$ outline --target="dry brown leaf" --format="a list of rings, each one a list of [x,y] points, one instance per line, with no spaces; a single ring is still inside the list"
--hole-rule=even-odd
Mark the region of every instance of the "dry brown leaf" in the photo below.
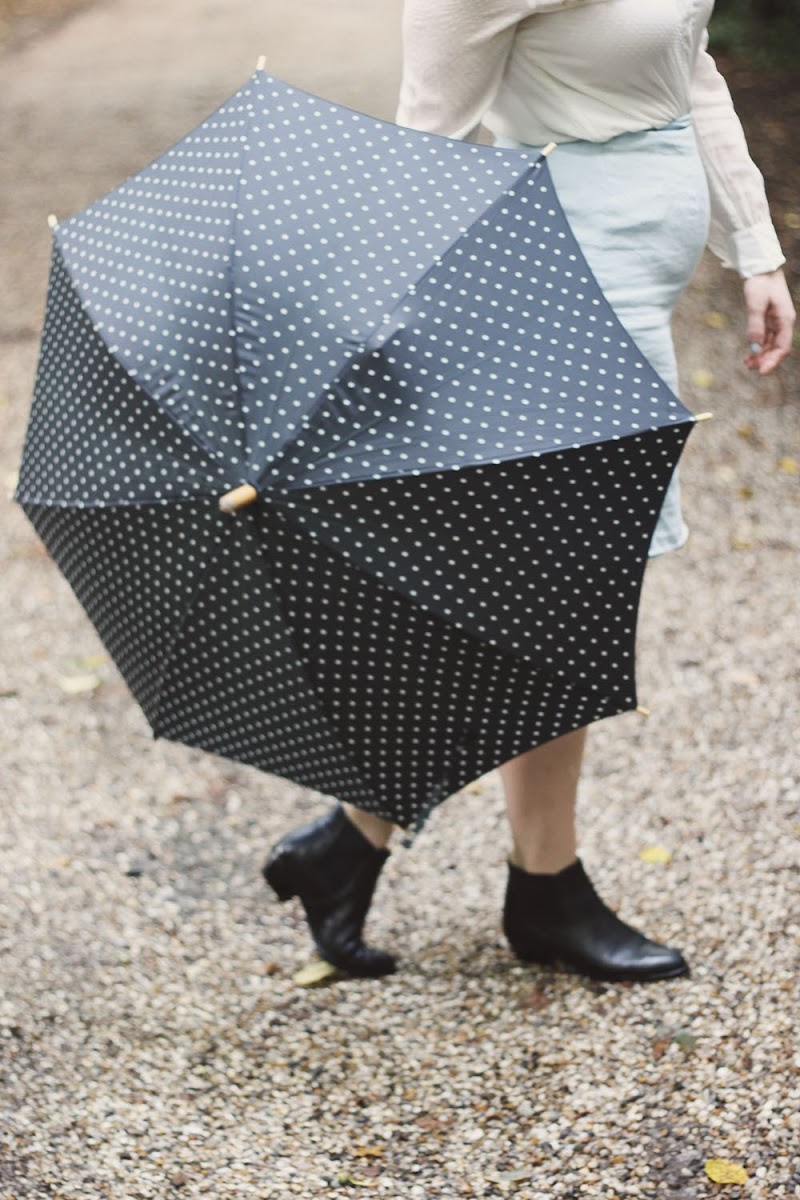
[[[377,1146],[363,1146],[355,1149],[354,1154],[357,1157],[381,1157],[384,1153],[384,1148]]]
[[[704,368],[696,368],[691,375],[691,381],[694,387],[704,390],[710,389],[714,384],[714,376],[712,372]]]
[[[664,846],[658,845],[654,845],[644,849],[639,852],[639,856],[642,861],[653,864],[665,864],[670,862],[672,858],[672,852]]]
[[[653,1057],[657,1060],[661,1059],[668,1049],[671,1040],[669,1036],[664,1035],[655,1039],[652,1043],[652,1051]]]
[[[736,432],[739,437],[757,447],[762,447],[764,444],[763,440],[756,430],[754,424],[750,421],[746,421],[737,426]]]
[[[704,323],[711,328],[720,330],[726,328],[729,322],[726,314],[714,310],[704,313],[703,318]]]
[[[708,1159],[705,1164],[705,1170],[708,1177],[715,1183],[728,1184],[742,1184],[748,1181],[748,1173],[741,1165],[722,1159]]]
[[[760,688],[762,684],[761,678],[755,672],[740,668],[733,668],[728,673],[728,677],[731,682],[739,686],[743,686],[752,690],[756,690]]]
[[[107,664],[107,656],[100,654],[93,654],[91,655],[81,656],[74,659],[74,665],[80,672],[93,672]]]
[[[98,675],[86,673],[78,675],[58,676],[56,682],[58,687],[65,695],[78,695],[92,692],[102,685],[102,680]]]
[[[337,970],[332,964],[320,959],[309,963],[294,974],[293,979],[296,984],[303,987],[313,987],[323,983],[337,975]]]
[[[791,475],[796,475],[800,474],[800,466],[797,460],[792,456],[783,456],[778,463],[778,469],[782,472]]]
[[[551,1002],[551,998],[541,986],[534,986],[521,1001],[521,1007],[534,1012],[540,1011],[547,1007]]]
[[[434,1133],[445,1130],[448,1126],[447,1122],[440,1118],[432,1115],[423,1115],[414,1119],[414,1124],[426,1131]]]

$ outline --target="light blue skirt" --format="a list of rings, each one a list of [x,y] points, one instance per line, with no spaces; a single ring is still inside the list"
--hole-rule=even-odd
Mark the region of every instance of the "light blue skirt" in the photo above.
[[[671,329],[672,310],[698,264],[708,237],[709,205],[707,182],[696,144],[690,116],[677,119],[663,128],[621,135],[601,144],[583,141],[561,143],[547,159],[560,201],[590,266],[620,320],[663,379],[677,392],[678,375]],[[668,489],[649,550],[650,557],[681,547],[689,534],[681,512],[679,481],[676,472]],[[497,137],[494,143],[505,148],[531,148],[513,139]]]

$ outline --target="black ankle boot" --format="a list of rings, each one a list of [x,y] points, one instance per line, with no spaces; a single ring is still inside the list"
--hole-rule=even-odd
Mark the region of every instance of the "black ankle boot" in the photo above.
[[[380,872],[389,855],[389,850],[376,848],[350,821],[339,804],[315,821],[287,835],[276,844],[261,872],[281,902],[298,895],[303,905],[311,933],[320,956],[334,966],[354,976],[371,977],[394,973],[397,961],[390,954],[367,946],[362,940],[362,929]]]
[[[578,858],[573,864],[554,875],[529,873],[509,862],[509,875],[503,915],[503,931],[514,953],[526,962],[563,964],[594,979],[643,981],[663,979],[689,974],[688,966],[679,950],[653,942],[621,920],[601,901]]]

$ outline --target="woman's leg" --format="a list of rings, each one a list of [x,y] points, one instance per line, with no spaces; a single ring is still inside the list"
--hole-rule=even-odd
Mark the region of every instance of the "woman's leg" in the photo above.
[[[503,929],[511,947],[523,961],[542,963],[561,962],[591,977],[613,980],[647,980],[669,978],[689,972],[680,951],[653,941],[619,919],[598,896],[576,853],[575,802],[587,731],[581,728],[516,757],[500,767],[513,841],[503,913]]]
[[[575,803],[587,731],[584,727],[524,753],[502,765],[499,770],[504,789],[513,842],[511,862],[529,872],[552,874],[558,872],[576,860]]]

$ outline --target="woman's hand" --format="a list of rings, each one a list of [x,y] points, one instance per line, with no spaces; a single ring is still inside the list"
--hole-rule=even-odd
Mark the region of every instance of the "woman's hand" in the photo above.
[[[791,352],[795,311],[783,271],[779,269],[772,272],[753,276],[744,280],[744,296],[748,319],[747,336],[752,349],[743,362],[749,369],[757,369],[760,375],[766,375],[775,369]]]

